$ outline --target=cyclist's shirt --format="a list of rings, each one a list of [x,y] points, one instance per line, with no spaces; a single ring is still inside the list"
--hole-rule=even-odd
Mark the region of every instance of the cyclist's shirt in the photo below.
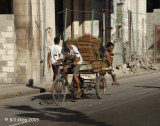
[[[60,46],[58,45],[52,45],[51,47],[50,45],[49,52],[51,55],[51,62],[52,64],[56,63],[59,58],[60,58],[61,50],[62,50]]]
[[[62,49],[62,55],[63,53],[62,57],[73,62],[74,62],[77,57],[80,57],[80,61],[76,64],[80,64],[78,65],[82,64],[82,57],[80,53],[81,52],[79,52],[77,47],[73,45],[71,45],[71,49],[69,53],[68,51],[64,49],[63,51]]]

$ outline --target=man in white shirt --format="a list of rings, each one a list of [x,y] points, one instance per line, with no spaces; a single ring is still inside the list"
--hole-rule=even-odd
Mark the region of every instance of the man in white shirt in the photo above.
[[[60,41],[60,37],[55,37],[54,41],[55,45],[50,46],[48,54],[48,68],[50,68],[50,63],[52,65],[53,73],[54,71],[53,80],[54,80],[58,78],[59,70],[59,66],[57,65],[59,61],[61,53],[62,48],[59,46]]]
[[[80,83],[80,81],[77,75],[79,73],[80,67],[82,63],[82,57],[76,46],[72,45],[67,41],[64,43],[64,50],[62,51],[63,57],[64,58],[66,62],[64,62],[68,65],[64,66],[64,72],[66,72],[67,74],[68,70],[73,69],[73,76],[77,84],[78,89],[77,98],[80,98],[81,94]],[[68,80],[68,78],[66,75],[66,80]]]

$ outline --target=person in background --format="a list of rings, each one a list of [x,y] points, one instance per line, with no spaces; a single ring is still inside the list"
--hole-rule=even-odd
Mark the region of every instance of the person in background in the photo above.
[[[116,79],[116,74],[115,76],[114,68],[112,66],[113,62],[113,58],[114,54],[112,52],[114,48],[114,44],[112,42],[108,42],[106,46],[107,47],[101,46],[100,48],[101,56],[100,56],[102,60],[102,58],[106,58],[108,66],[113,68],[112,69],[112,71],[108,74],[111,74],[113,82],[112,81],[112,85],[120,86],[119,85],[119,84]]]
[[[54,40],[55,45],[50,46],[48,54],[48,69],[52,66],[54,76],[53,74],[53,81],[58,78],[59,70],[59,65],[58,65],[60,58],[62,48],[61,47],[59,44],[60,44],[60,37],[58,36],[59,37],[55,37]]]

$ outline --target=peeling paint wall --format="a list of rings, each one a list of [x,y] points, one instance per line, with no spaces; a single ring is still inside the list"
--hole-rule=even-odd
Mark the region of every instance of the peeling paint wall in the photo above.
[[[114,0],[113,3],[114,9],[114,13],[112,15],[112,22],[111,20],[112,28],[112,35],[111,35],[113,42],[116,38],[117,40],[116,32],[117,24],[117,5],[118,3],[122,3],[123,5],[122,11],[123,19],[123,41],[125,42],[125,46],[129,45],[127,44],[129,40],[128,37],[129,34],[128,29],[129,28],[128,23],[128,10],[130,10],[132,11],[133,19],[133,26],[135,42],[135,47],[137,52],[141,54],[145,53],[146,51],[146,0]],[[132,45],[133,43],[133,37],[132,39]],[[129,51],[128,48],[127,50]]]

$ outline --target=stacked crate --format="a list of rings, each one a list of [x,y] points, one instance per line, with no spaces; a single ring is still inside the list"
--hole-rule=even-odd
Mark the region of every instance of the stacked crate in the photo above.
[[[99,50],[100,40],[96,39],[97,38],[85,37],[80,37],[78,40],[78,48],[82,56],[84,61],[90,61],[99,59],[98,55],[96,54],[96,50],[97,51]]]
[[[68,40],[66,41],[69,41],[71,45],[76,45],[74,46],[78,47],[78,40],[76,38],[75,40],[74,39]]]

